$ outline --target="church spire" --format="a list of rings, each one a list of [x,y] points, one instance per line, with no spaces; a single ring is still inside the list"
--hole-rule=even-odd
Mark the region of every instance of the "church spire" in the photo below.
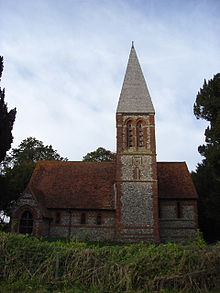
[[[132,41],[132,45],[127,66],[126,72],[121,92],[119,100],[117,109],[117,113],[154,113],[154,109],[148,89],[141,69],[136,52],[134,47],[134,43]]]

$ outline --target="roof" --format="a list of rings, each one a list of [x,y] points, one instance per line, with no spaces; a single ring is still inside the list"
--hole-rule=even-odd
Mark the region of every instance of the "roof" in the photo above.
[[[187,166],[185,162],[157,162],[158,185],[158,194],[159,198],[166,198],[164,199],[173,198],[187,199],[194,198],[198,198],[198,196],[190,175]]]
[[[71,208],[84,209],[82,208],[91,209],[114,209],[114,203],[113,201],[114,197],[115,163],[109,162],[104,162],[100,163],[94,162],[82,162],[60,161],[39,161],[35,169],[28,185],[27,189],[33,192],[38,201],[47,208]]]
[[[144,76],[141,69],[135,49],[132,42],[132,47],[130,53],[124,80],[120,96],[117,109],[117,113],[155,113],[154,109],[148,89],[146,84]]]
[[[34,171],[30,181],[25,192],[31,192],[35,197],[42,208],[51,209],[55,208],[68,209],[89,209],[114,210],[114,186],[116,175],[116,162],[83,162],[61,161],[39,161]],[[189,173],[185,162],[157,162],[158,186],[158,196],[162,199],[188,199],[197,198],[197,194]]]

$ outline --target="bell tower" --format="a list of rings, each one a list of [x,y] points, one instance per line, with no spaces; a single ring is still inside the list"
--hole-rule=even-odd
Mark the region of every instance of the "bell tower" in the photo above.
[[[117,172],[116,176],[117,192],[116,219],[116,228],[117,238],[122,241],[159,241],[158,222],[158,202],[157,179],[156,150],[155,138],[154,109],[151,99],[137,56],[134,46],[132,41],[132,45],[129,57],[125,76],[117,108],[116,117],[117,139]]]

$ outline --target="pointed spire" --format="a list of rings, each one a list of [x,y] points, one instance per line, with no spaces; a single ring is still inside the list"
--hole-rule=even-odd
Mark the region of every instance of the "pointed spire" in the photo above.
[[[119,100],[117,109],[117,113],[155,113],[154,109],[148,89],[141,69],[136,52],[134,46],[134,42],[132,42],[132,45],[127,66],[126,72],[121,92]]]

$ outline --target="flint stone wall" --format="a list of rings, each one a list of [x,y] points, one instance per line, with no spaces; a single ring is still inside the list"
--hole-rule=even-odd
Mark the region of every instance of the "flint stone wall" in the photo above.
[[[97,214],[101,214],[102,216],[102,225],[100,226],[114,226],[115,224],[115,213],[113,212],[100,212],[100,213],[92,211],[80,211],[82,212],[77,211],[73,211],[72,213],[71,211],[71,222],[70,220],[70,214],[66,212],[62,212],[61,215],[61,225],[69,225],[70,221],[71,223],[71,226],[75,226],[77,225],[81,226],[80,222],[81,214],[84,213],[86,214],[87,220],[87,225],[91,225],[92,226],[97,225],[96,222],[97,218]],[[56,212],[54,212],[54,218],[55,220],[55,216]]]
[[[24,194],[23,196],[18,199],[15,206],[13,207],[11,216],[15,218],[18,211],[21,207],[26,205],[31,207],[36,213],[38,219],[40,216],[40,210],[36,201],[31,194]]]
[[[126,234],[126,235],[128,234],[132,234],[136,236],[137,235],[148,235],[153,233],[153,229],[141,229],[135,228],[137,229],[122,229],[121,231],[121,235]]]
[[[134,155],[122,155],[121,157],[122,173],[121,180],[129,180],[134,181],[134,170],[137,166],[139,168],[140,172],[140,180],[152,180],[152,166],[151,168],[152,162],[152,157],[150,156],[144,155],[146,156]]]
[[[82,240],[82,241],[86,240],[97,241],[106,241],[108,240],[113,241],[115,236],[115,232],[114,228],[102,228],[104,227],[91,228],[87,226],[83,226],[85,227],[78,227],[80,228],[75,227],[71,227],[70,232],[70,237],[77,240]],[[50,228],[50,237],[59,237],[57,238],[69,237],[69,227],[55,226]]]
[[[34,224],[33,229],[34,235],[38,235],[39,231],[39,226],[41,221],[40,216],[41,218],[41,212],[39,208],[38,204],[32,195],[28,193],[25,193],[18,199],[12,210],[11,216],[12,230],[14,229],[15,232],[19,232],[19,224],[20,218],[22,214],[25,210],[30,210],[30,212],[35,213]],[[15,226],[14,228],[13,226],[14,224],[13,223],[17,224]],[[24,209],[22,208],[25,207]]]
[[[194,202],[184,201],[185,200],[179,201],[181,205],[181,217],[177,219],[177,201],[163,201],[160,205],[161,213],[160,211],[161,217],[159,220],[159,229],[160,237],[161,241],[184,241],[192,239],[195,235],[197,227],[197,223],[196,218],[197,216],[195,207]]]
[[[160,230],[160,239],[162,242],[175,241],[175,242],[182,241],[192,240],[195,237],[196,231],[195,229],[185,229],[187,228],[179,229],[165,229],[165,228]]]
[[[94,211],[72,211],[71,214],[66,211],[60,211],[61,222],[58,224],[55,223],[56,215],[57,211],[53,211],[53,220],[51,223],[49,237],[65,238],[70,237],[80,240],[104,241],[109,240],[113,241],[115,236],[115,211],[104,211],[100,212]],[[82,213],[86,213],[86,224],[82,225],[80,222],[80,218]],[[97,226],[96,220],[98,214],[102,214],[102,224]],[[47,226],[45,223],[45,230]]]
[[[128,226],[148,226],[152,227],[154,223],[153,218],[153,207],[152,188],[152,184],[149,182],[123,182],[121,185],[121,225],[125,227]]]
[[[44,219],[42,223],[42,234],[41,232],[42,235],[40,236],[48,236],[49,235],[50,227],[49,220],[45,219]]]

